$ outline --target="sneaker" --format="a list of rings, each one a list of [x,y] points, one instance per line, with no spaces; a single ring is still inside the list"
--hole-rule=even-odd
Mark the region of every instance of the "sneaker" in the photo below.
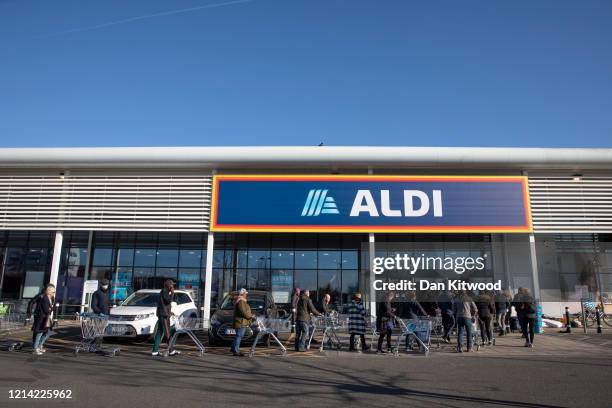
[[[32,354],[35,355],[40,356],[44,354],[38,349],[34,349],[36,350],[33,350]]]
[[[462,353],[463,351],[461,347],[457,347],[456,351],[459,353]]]
[[[529,343],[529,346],[527,347],[532,348],[534,347],[533,343]]]
[[[158,352],[152,352],[151,355],[154,356],[158,356],[161,354]]]
[[[376,351],[376,354],[385,354],[385,352],[383,350],[379,349]]]
[[[181,353],[181,352],[177,350],[174,350],[170,352],[169,351],[168,356],[173,356],[182,354]]]
[[[39,350],[41,353],[45,353],[47,351],[44,347],[40,347]]]
[[[492,341],[488,341],[487,345],[490,346],[492,345]]]
[[[232,353],[233,356],[238,357],[244,357],[244,353]]]
[[[472,348],[468,348],[467,351],[468,353],[472,352]]]

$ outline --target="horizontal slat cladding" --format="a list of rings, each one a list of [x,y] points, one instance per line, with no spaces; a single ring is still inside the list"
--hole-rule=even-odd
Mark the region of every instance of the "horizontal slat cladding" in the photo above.
[[[542,233],[597,233],[612,232],[612,177],[535,177],[529,176],[529,187],[534,231]]]
[[[169,176],[165,177],[157,176],[114,176],[86,177],[72,176],[63,178],[58,176],[42,177],[0,176],[0,229],[48,230],[53,229],[80,230],[173,231],[208,231],[209,223],[212,187],[212,179],[211,175],[191,176]]]

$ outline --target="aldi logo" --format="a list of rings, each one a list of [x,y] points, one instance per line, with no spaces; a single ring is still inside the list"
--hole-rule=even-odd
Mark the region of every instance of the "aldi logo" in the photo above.
[[[327,195],[328,191],[327,189],[311,189],[308,194],[305,204],[302,211],[301,216],[318,216],[321,214],[340,214],[335,201],[333,197]]]

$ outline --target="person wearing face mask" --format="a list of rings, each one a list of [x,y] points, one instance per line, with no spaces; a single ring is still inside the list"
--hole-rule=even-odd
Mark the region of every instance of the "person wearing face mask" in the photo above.
[[[109,281],[106,279],[101,279],[99,288],[92,294],[91,308],[92,312],[98,315],[109,315],[110,310],[109,301],[109,295],[108,291],[109,287]]]

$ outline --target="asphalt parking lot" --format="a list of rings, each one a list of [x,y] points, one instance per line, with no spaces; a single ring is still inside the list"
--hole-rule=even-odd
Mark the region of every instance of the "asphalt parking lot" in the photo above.
[[[176,357],[151,357],[149,342],[118,342],[122,354],[114,358],[84,353],[75,356],[73,349],[80,336],[75,327],[64,326],[48,344],[48,352],[40,357],[33,356],[26,350],[15,352],[0,351],[0,406],[57,406],[116,407],[219,406],[247,406],[258,404],[269,406],[329,406],[334,405],[381,406],[438,406],[453,407],[476,406],[543,407],[609,407],[612,393],[609,387],[612,352],[610,348],[565,338],[551,333],[537,338],[535,349],[525,349],[519,336],[515,334],[498,338],[497,345],[472,353],[454,354],[452,346],[434,347],[428,357],[417,354],[381,355],[341,351],[296,353],[290,351],[282,357],[277,348],[259,348],[254,358],[239,358],[230,356],[226,347],[209,347],[202,357],[186,336],[180,339],[178,347],[184,354]],[[72,400],[9,400],[9,390],[68,389],[72,391]],[[30,333],[25,330],[19,335],[26,336]]]

